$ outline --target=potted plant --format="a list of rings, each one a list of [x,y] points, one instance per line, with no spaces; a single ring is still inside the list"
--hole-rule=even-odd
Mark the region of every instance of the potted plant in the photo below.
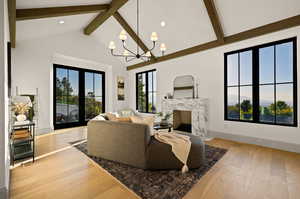
[[[167,113],[160,112],[158,113],[158,117],[162,118],[161,119],[160,124],[162,126],[167,126],[169,124],[169,120],[171,117],[173,113]]]

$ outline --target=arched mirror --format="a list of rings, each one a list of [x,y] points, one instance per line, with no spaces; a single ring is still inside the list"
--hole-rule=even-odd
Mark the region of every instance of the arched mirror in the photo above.
[[[184,98],[194,98],[194,77],[190,75],[186,75],[184,76],[179,76],[175,78],[174,83],[174,89],[173,98],[177,99]]]

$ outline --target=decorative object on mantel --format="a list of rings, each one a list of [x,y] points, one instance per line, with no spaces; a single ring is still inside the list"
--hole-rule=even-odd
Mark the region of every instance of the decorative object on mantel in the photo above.
[[[162,102],[162,112],[165,113],[169,113],[175,111],[173,110],[191,111],[192,119],[192,134],[198,136],[202,137],[203,140],[207,140],[212,139],[208,137],[208,128],[207,130],[208,124],[208,99],[206,98],[190,99],[186,99],[182,98],[184,99],[163,99]],[[173,123],[173,117],[171,117],[169,122]]]
[[[124,77],[120,76],[118,76],[117,79],[117,90],[118,100],[120,101],[124,101],[125,99],[125,90],[124,92],[125,84]]]
[[[167,93],[165,100],[166,99],[172,99],[173,97],[171,93]]]
[[[15,96],[12,100],[12,110],[14,113],[16,117],[17,122],[19,122],[23,124],[26,119],[27,119],[27,115],[31,107],[33,106],[31,101],[30,97],[26,96]]]
[[[182,76],[179,76],[174,79],[174,90],[173,97],[177,99],[186,98],[194,98],[194,77],[190,75],[186,75]]]
[[[158,116],[161,120],[160,122],[160,126],[168,126],[170,122],[169,121],[173,114],[172,112],[168,112],[164,113],[163,112],[159,112],[158,115]]]
[[[140,42],[141,41],[137,40],[137,45],[136,52],[133,51],[135,50],[131,50],[126,47],[126,43],[127,35],[125,30],[122,30],[119,36],[119,38],[122,42],[122,46],[124,50],[123,54],[114,54],[114,50],[116,47],[114,41],[111,41],[109,44],[109,48],[111,52],[112,55],[117,57],[121,57],[125,58],[125,62],[129,62],[133,60],[138,59],[145,61],[149,61],[152,55],[152,50],[156,47],[156,43],[158,39],[158,36],[156,32],[152,32],[151,37],[152,38],[150,38],[153,44],[152,48],[147,52],[140,52]],[[139,16],[139,0],[137,0],[137,38],[140,38],[139,33],[139,21],[140,23]],[[166,50],[167,49],[165,44],[163,43],[161,43],[160,48],[161,51],[163,56]]]

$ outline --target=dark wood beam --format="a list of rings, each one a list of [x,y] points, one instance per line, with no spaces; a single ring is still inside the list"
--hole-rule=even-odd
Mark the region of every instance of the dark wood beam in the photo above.
[[[86,35],[90,35],[93,32],[100,26],[110,17],[120,8],[126,3],[129,1],[127,0],[112,0],[112,1],[108,10],[105,12],[100,13],[84,30],[84,32]]]
[[[16,0],[9,0],[8,3],[8,9],[9,21],[9,25],[10,37],[11,47],[14,48],[16,47]]]
[[[135,32],[129,25],[126,21],[120,14],[119,12],[115,12],[113,16],[114,16],[114,17],[124,29],[138,45],[144,52],[148,52],[149,50],[148,48],[144,43],[137,35]],[[155,56],[151,53],[153,57]]]
[[[223,41],[224,41],[224,33],[222,27],[214,2],[214,0],[204,0],[204,3],[205,5],[210,19],[215,33],[218,40]]]
[[[135,69],[156,63],[157,63],[177,58],[195,53],[207,50],[225,45],[233,43],[260,36],[271,33],[300,25],[300,15],[299,15],[292,17],[279,21],[269,24],[256,28],[246,31],[229,36],[228,36],[224,38],[224,42],[218,40],[199,45],[194,47],[172,53],[161,57],[157,57],[156,60],[152,60],[145,62],[143,62],[133,65],[127,67],[127,70],[131,70]]]
[[[65,16],[81,14],[93,13],[106,10],[109,8],[109,4],[101,4],[99,5],[87,5],[73,6],[57,7],[39,8],[21,9],[17,9],[16,14],[16,19],[19,20],[24,20],[35,19],[53,17]]]
[[[196,46],[186,49],[169,54],[161,57],[157,57],[155,60],[151,60],[146,62],[143,62],[133,65],[127,67],[127,70],[131,70],[135,69],[149,65],[165,61],[180,57],[198,52],[212,48],[219,46],[223,43],[217,40],[210,42]]]

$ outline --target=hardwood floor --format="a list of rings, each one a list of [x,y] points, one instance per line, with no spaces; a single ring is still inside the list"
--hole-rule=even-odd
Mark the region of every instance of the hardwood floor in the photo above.
[[[12,169],[11,176],[11,198],[22,199],[32,198],[55,199],[63,198],[64,199],[74,198],[79,199],[83,198],[117,199],[123,199],[140,198],[120,183],[104,170],[79,151],[69,146],[69,142],[86,138],[86,130],[82,128],[70,129],[72,130],[59,131],[52,135],[41,136],[37,140],[37,154],[44,158],[38,159],[33,165],[31,163]],[[228,151],[225,155],[191,190],[183,199],[300,199],[300,154],[292,153],[258,146],[245,144],[219,139],[215,139],[207,144],[228,149]],[[57,151],[57,153],[51,154],[53,151]]]

